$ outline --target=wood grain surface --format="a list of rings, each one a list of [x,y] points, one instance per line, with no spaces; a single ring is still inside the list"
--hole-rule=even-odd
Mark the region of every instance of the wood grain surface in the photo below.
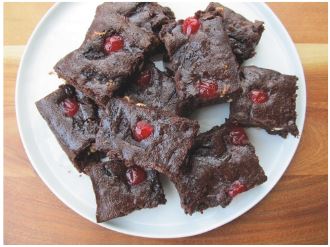
[[[14,94],[17,68],[26,43],[37,22],[52,4],[48,3],[4,3],[4,10],[4,119],[4,240],[6,244],[244,244],[327,244],[328,240],[328,161],[327,157],[328,115],[328,57],[327,30],[328,8],[327,3],[273,3],[269,4],[287,28],[296,45],[304,67],[307,86],[307,112],[305,126],[300,145],[287,171],[271,192],[258,204],[244,215],[220,228],[198,236],[178,239],[151,239],[128,236],[106,229],[88,221],[71,210],[52,194],[33,169],[23,148],[17,128],[14,104]]]

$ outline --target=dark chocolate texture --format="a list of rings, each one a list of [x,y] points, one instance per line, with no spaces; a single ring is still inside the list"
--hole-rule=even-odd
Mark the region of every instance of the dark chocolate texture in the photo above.
[[[109,102],[106,108],[106,114],[102,117],[100,127],[96,139],[96,149],[106,152],[111,151],[117,154],[121,158],[125,160],[126,165],[135,164],[142,167],[154,169],[170,177],[177,175],[179,170],[184,164],[185,159],[193,143],[199,128],[197,121],[187,119],[175,116],[167,112],[141,106],[125,101],[127,100],[112,98]],[[141,120],[152,126],[153,130],[150,136],[138,142],[134,136],[137,124]]]
[[[195,17],[200,21],[200,26],[197,32],[189,35],[183,33],[182,27],[183,21],[174,22],[163,26],[160,36],[165,45],[170,62],[170,67],[175,73],[176,89],[178,94],[181,99],[194,101],[194,105],[208,105],[214,103],[225,102],[229,101],[238,96],[241,90],[239,83],[239,67],[230,45],[228,37],[224,29],[221,13],[216,11],[211,13],[199,11]],[[204,86],[209,84],[214,85],[214,92],[208,93]],[[205,90],[207,95],[205,97]]]
[[[83,95],[80,91],[76,90],[70,85],[62,85],[61,87],[36,103],[36,105],[40,113],[45,120],[61,146],[80,173],[88,163],[98,159],[99,153],[92,149],[91,146],[95,139],[98,128],[99,120],[96,105],[90,99]],[[73,117],[65,116],[62,103],[66,98],[74,98],[78,103],[79,108],[76,114]]]
[[[142,71],[131,82],[127,87],[125,94],[125,96],[137,103],[141,103],[151,107],[170,112],[177,115],[186,115],[187,112],[189,112],[192,106],[187,101],[179,99],[179,98],[176,92],[174,79],[165,73],[157,69],[152,62],[148,62]]]
[[[118,14],[111,13],[104,16],[96,16],[90,28],[93,32],[87,34],[86,38],[80,48],[72,52],[59,61],[54,68],[58,76],[73,85],[87,96],[93,99],[99,104],[104,106],[117,90],[121,88],[133,74],[143,66],[144,59],[144,55],[152,50],[157,45],[157,41],[152,33],[147,32],[128,21],[126,17]],[[113,36],[120,36],[124,43],[123,48],[113,52],[107,53],[104,46],[107,38]]]
[[[161,30],[162,25],[166,24],[175,19],[175,15],[168,7],[164,7],[155,2],[109,2],[101,4],[97,9],[96,15],[101,16],[105,16],[111,13],[115,13],[123,15],[129,19],[129,21],[133,23],[139,27],[143,28],[149,32],[155,32],[156,34]]]
[[[243,92],[241,97],[230,104],[230,121],[236,124],[247,127],[259,127],[265,129],[270,134],[277,134],[285,138],[290,132],[293,136],[297,136],[299,133],[296,123],[296,98],[297,82],[298,78],[296,76],[286,75],[280,73],[272,70],[260,68],[253,66],[242,67],[243,78],[242,79],[242,84]],[[252,101],[250,95],[251,90],[263,90],[268,96],[268,101],[259,104]]]
[[[231,127],[227,124],[214,127],[210,130],[197,136],[193,150],[191,152],[188,164],[173,181],[179,193],[181,200],[181,205],[187,214],[191,214],[197,211],[201,212],[207,208],[219,206],[225,207],[231,202],[233,197],[230,193],[231,187],[238,183],[246,190],[248,190],[266,181],[266,177],[262,168],[259,164],[258,157],[256,156],[254,147],[249,143],[242,145],[234,145],[231,141],[230,135]]]
[[[132,185],[128,182],[126,174],[128,168],[124,164],[120,159],[113,159],[113,158],[108,161],[101,162],[85,168],[85,173],[90,176],[95,194],[97,206],[96,218],[98,222],[104,222],[114,218],[124,216],[136,210],[156,207],[160,204],[165,204],[166,201],[163,189],[160,183],[157,172],[150,170],[145,170],[146,176],[145,180],[138,184]]]
[[[221,11],[222,12],[224,28],[229,38],[229,42],[236,57],[239,63],[241,63],[245,60],[249,59],[255,55],[255,48],[259,42],[262,34],[264,30],[263,22],[257,21],[252,22],[247,19],[241,15],[226,7],[218,3],[211,2],[206,9],[207,12]]]

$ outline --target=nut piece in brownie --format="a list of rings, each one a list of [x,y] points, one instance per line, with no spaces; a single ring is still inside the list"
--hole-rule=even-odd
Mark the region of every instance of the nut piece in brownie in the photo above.
[[[166,24],[175,19],[175,15],[168,7],[164,7],[154,2],[107,2],[99,5],[96,11],[96,15],[102,16],[106,16],[110,13],[115,13],[123,15],[127,17],[129,21],[133,23],[139,27],[143,28],[148,31],[158,33],[163,25]]]
[[[188,110],[188,104],[183,100],[179,99],[176,92],[174,79],[163,72],[157,69],[152,62],[148,62],[143,69],[131,82],[127,87],[125,94],[128,99],[133,101],[137,103],[141,103],[146,105],[152,107],[162,110],[171,112],[177,115],[184,115],[185,111]]]
[[[144,30],[129,22],[126,17],[118,14],[111,13],[104,16],[96,16],[90,28],[94,32],[87,35],[85,40],[79,49],[72,52],[59,61],[54,68],[58,76],[74,86],[99,104],[104,106],[115,91],[125,84],[128,78],[134,74],[143,64],[144,58],[144,54],[153,49],[157,42],[154,35]]]
[[[181,205],[187,214],[191,214],[197,211],[201,212],[205,209],[218,206],[226,207],[237,194],[248,190],[266,181],[267,179],[255,153],[254,147],[250,144],[244,129],[226,124],[219,126],[215,126],[210,130],[197,136],[195,144],[190,156],[188,164],[173,181],[179,193],[181,201]]]
[[[298,78],[296,76],[286,75],[280,73],[272,70],[260,68],[253,66],[242,67],[243,78],[242,79],[242,85],[243,91],[242,96],[230,104],[230,121],[236,124],[247,127],[259,127],[264,129],[270,134],[278,134],[283,137],[286,137],[290,132],[293,136],[297,136],[299,133],[296,123],[296,98],[297,82]]]
[[[78,171],[82,172],[87,163],[99,160],[100,153],[95,151],[92,147],[98,128],[99,120],[96,105],[79,91],[70,85],[61,85],[58,89],[36,103],[36,105],[40,113],[45,120],[61,146]]]
[[[220,11],[223,13],[223,22],[225,30],[229,38],[229,42],[236,57],[240,64],[241,63],[255,55],[255,48],[259,42],[262,34],[264,30],[263,22],[259,21],[251,22],[241,15],[226,7],[218,3],[212,3],[207,6],[206,10],[207,12]]]
[[[163,26],[159,36],[164,43],[167,51],[171,70],[175,71],[176,90],[180,98],[193,100],[196,105],[206,105],[219,102],[224,102],[229,101],[238,96],[241,91],[239,81],[239,67],[235,57],[229,44],[229,40],[224,28],[223,22],[219,12],[203,12],[199,11],[194,17],[190,17],[183,21],[174,22]]]
[[[183,165],[188,152],[192,146],[199,128],[197,121],[187,119],[175,116],[171,113],[142,106],[139,104],[134,104],[123,99],[113,98],[109,102],[106,108],[106,112],[101,115],[100,127],[96,137],[95,146],[97,150],[114,153],[120,158],[126,161],[126,165],[135,164],[142,167],[154,169],[170,177],[175,176]]]
[[[132,212],[132,211],[144,208],[151,208],[156,207],[160,204],[165,204],[166,201],[163,189],[160,183],[157,172],[150,170],[145,170],[137,166],[127,167],[124,164],[122,160],[112,158],[108,161],[101,162],[91,166],[87,166],[84,170],[86,174],[90,176],[95,194],[97,206],[96,218],[98,222],[104,222],[120,216],[124,216]]]

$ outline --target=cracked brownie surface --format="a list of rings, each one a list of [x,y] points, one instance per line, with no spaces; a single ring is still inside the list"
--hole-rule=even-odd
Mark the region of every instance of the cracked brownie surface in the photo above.
[[[85,173],[90,176],[95,194],[97,206],[96,218],[98,222],[104,222],[120,216],[124,216],[136,210],[156,207],[160,204],[165,204],[166,201],[164,193],[158,177],[157,172],[150,170],[144,170],[136,166],[127,168],[121,159],[111,158],[110,160],[98,163],[94,165],[85,167]],[[132,176],[139,177],[139,181],[135,182],[132,178]]]
[[[228,37],[224,29],[221,12],[206,12],[198,11],[194,17],[187,18],[184,22],[182,20],[165,25],[160,32],[160,39],[164,42],[169,60],[170,67],[175,73],[176,89],[178,94],[181,99],[188,99],[193,101],[195,105],[206,105],[216,103],[229,101],[238,96],[241,90],[239,83],[239,67],[230,45]]]
[[[177,115],[185,115],[185,112],[191,107],[188,102],[180,99],[179,98],[176,92],[174,79],[165,73],[157,69],[152,62],[148,62],[144,68],[131,82],[127,87],[125,94],[129,99],[137,103],[141,103],[151,107],[170,112]]]
[[[129,19],[129,21],[133,23],[139,27],[143,28],[148,31],[158,33],[163,25],[175,19],[175,15],[168,7],[164,7],[155,2],[110,2],[101,4],[97,8],[96,15],[105,16],[110,13],[115,13],[123,15]]]
[[[96,105],[79,91],[69,85],[61,85],[58,89],[36,103],[36,105],[40,113],[45,120],[63,149],[80,173],[86,164],[98,158],[98,153],[90,149],[92,142],[94,142],[98,127],[99,120]]]
[[[264,30],[263,22],[257,21],[251,22],[241,15],[226,7],[218,3],[211,2],[206,9],[207,12],[222,11],[224,28],[229,38],[229,42],[236,57],[239,63],[241,63],[245,60],[249,59],[255,55],[255,48],[259,42],[262,34]]]
[[[113,13],[102,16],[96,15],[90,29],[94,31],[87,34],[86,38],[80,48],[72,52],[59,61],[54,68],[58,76],[74,86],[99,104],[104,106],[116,91],[125,84],[130,76],[143,66],[144,59],[144,55],[154,48],[157,42],[154,35],[144,30],[129,22],[124,16]]]
[[[193,143],[199,127],[197,121],[187,119],[175,116],[167,112],[161,111],[155,109],[137,105],[122,99],[113,98],[109,102],[106,108],[106,113],[101,118],[101,122],[99,130],[97,134],[95,146],[98,150],[107,152],[110,151],[115,153],[129,165],[132,163],[145,168],[151,168],[163,173],[169,177],[175,176],[178,172],[180,167],[184,165],[184,161]]]
[[[236,124],[248,127],[259,127],[264,129],[270,134],[277,134],[285,138],[290,132],[293,136],[297,136],[299,133],[296,123],[296,98],[297,82],[298,78],[296,76],[286,75],[280,73],[272,70],[250,66],[242,67],[243,76],[242,81],[243,94],[240,97],[230,104],[230,121]]]
[[[226,207],[237,194],[248,190],[266,181],[267,178],[262,168],[259,164],[258,157],[256,156],[254,147],[250,144],[246,135],[243,129],[227,124],[214,127],[210,130],[197,136],[195,144],[190,154],[189,161],[184,169],[173,180],[181,199],[181,205],[187,214],[191,214],[197,211],[202,211],[208,208],[219,206]]]

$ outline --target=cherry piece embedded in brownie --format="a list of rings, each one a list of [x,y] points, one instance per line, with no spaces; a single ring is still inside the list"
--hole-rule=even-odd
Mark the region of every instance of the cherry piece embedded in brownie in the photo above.
[[[243,91],[242,96],[234,101],[230,105],[230,121],[236,124],[247,127],[259,127],[264,129],[270,134],[277,134],[285,138],[290,133],[294,136],[298,136],[299,132],[296,123],[296,98],[297,82],[298,78],[296,76],[286,75],[280,73],[272,70],[251,66],[247,66],[242,68],[243,77],[242,80],[242,87]]]
[[[131,81],[126,90],[124,94],[129,100],[162,110],[171,112],[171,113],[179,115],[184,115],[188,110],[193,108],[189,103],[179,98],[176,92],[174,79],[165,73],[157,69],[152,62],[148,62],[140,73]]]
[[[221,11],[223,16],[223,22],[225,30],[229,38],[229,42],[236,57],[240,64],[241,63],[255,55],[255,48],[259,42],[262,34],[264,30],[263,22],[259,21],[251,22],[241,15],[226,7],[218,3],[211,2],[206,9],[207,12]]]
[[[111,158],[110,160],[101,162],[90,166],[87,166],[84,171],[91,179],[97,203],[96,218],[97,222],[104,222],[113,219],[117,217],[124,216],[136,210],[156,207],[160,204],[165,204],[166,200],[157,172],[150,170],[144,170],[139,167],[125,167],[123,160]],[[135,179],[133,184],[131,179]],[[127,174],[131,174],[128,177]]]
[[[86,164],[98,160],[101,154],[95,151],[92,147],[98,128],[99,120],[97,107],[94,102],[85,96],[79,91],[74,89],[74,87],[70,85],[61,85],[58,89],[36,103],[36,105],[40,113],[45,120],[61,146],[79,172],[82,172]]]
[[[170,177],[175,176],[183,165],[189,151],[193,143],[199,128],[197,121],[175,116],[171,113],[143,106],[129,102],[123,99],[114,98],[109,101],[105,111],[101,115],[100,127],[96,137],[95,145],[96,149],[104,152],[112,152],[125,161],[127,165],[135,164],[142,167],[154,169]]]
[[[219,206],[226,207],[232,200],[235,196],[256,186],[265,182],[267,178],[262,168],[259,164],[258,157],[256,156],[254,147],[248,141],[240,143],[233,143],[233,139],[231,136],[232,131],[236,132],[237,137],[237,127],[227,124],[220,126],[215,126],[210,130],[197,136],[195,144],[191,152],[187,166],[182,169],[179,175],[172,179],[180,196],[182,207],[187,214],[191,214],[197,211],[203,212],[207,208]],[[239,132],[246,137],[243,129]]]
[[[96,15],[105,16],[111,13],[115,13],[123,15],[129,19],[129,21],[133,23],[139,27],[143,28],[149,32],[153,32],[157,35],[163,25],[166,24],[175,19],[175,15],[168,7],[164,7],[155,2],[108,2],[102,4],[97,7]]]
[[[229,101],[238,96],[241,91],[239,81],[239,66],[230,46],[228,37],[224,29],[222,18],[218,12],[203,12],[199,11],[194,17],[189,17],[184,21],[182,20],[164,25],[160,33],[160,38],[164,43],[166,48],[171,70],[175,72],[176,89],[180,99],[193,101],[195,105],[208,105],[214,103],[225,102]]]
[[[90,29],[94,32],[86,34],[86,38],[80,48],[72,52],[59,61],[54,68],[58,76],[74,86],[99,104],[105,106],[107,102],[117,90],[123,86],[133,74],[143,66],[144,56],[157,46],[157,40],[154,35],[138,27],[132,23],[124,16],[114,13],[110,13],[106,15],[96,15]]]

